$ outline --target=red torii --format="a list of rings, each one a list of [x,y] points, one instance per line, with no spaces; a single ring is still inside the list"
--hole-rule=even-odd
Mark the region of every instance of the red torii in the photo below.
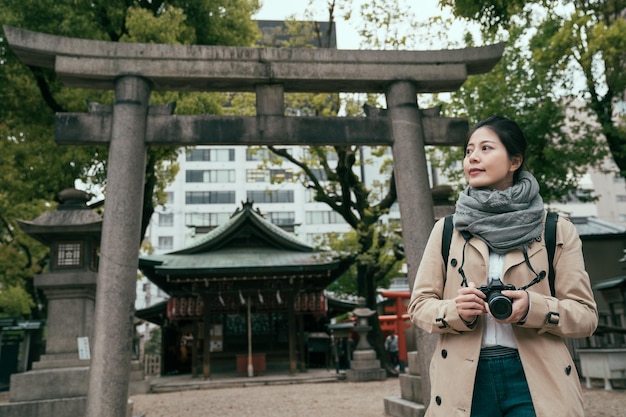
[[[405,329],[411,326],[408,322],[409,318],[406,303],[402,300],[410,298],[410,291],[399,291],[383,290],[379,293],[386,298],[395,300],[393,305],[384,307],[384,312],[389,314],[379,316],[379,320],[381,331],[386,332],[394,330],[398,336],[399,358],[403,363],[407,364],[408,362],[406,343]]]

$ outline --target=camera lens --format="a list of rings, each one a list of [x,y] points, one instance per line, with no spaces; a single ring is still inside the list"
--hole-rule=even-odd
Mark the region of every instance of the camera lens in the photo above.
[[[490,311],[493,317],[500,320],[504,320],[510,316],[512,312],[512,301],[508,297],[504,296],[499,292],[492,292],[489,298],[488,303]]]

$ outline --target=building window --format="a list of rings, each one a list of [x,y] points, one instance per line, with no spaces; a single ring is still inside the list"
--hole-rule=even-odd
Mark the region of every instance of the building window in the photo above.
[[[163,250],[173,249],[173,236],[159,236],[158,239],[158,249]]]
[[[246,151],[246,160],[249,161],[262,161],[269,158],[269,152],[267,149],[263,148],[262,149],[256,148],[248,148]]]
[[[282,160],[283,158],[275,154],[266,148],[261,148],[256,147],[252,148],[248,148],[246,151],[246,161],[265,161],[276,162]],[[292,153],[290,149],[286,149],[290,155]]]
[[[289,226],[294,225],[295,221],[295,212],[268,212],[267,215],[268,220],[275,225],[280,226]]]
[[[270,190],[266,191],[260,190],[258,191],[247,191],[247,200],[254,202],[258,204],[263,203],[294,203],[294,194],[293,190]]]
[[[329,179],[325,170],[320,168],[313,168],[311,170],[313,174],[318,181],[326,181]]]
[[[235,170],[186,170],[186,183],[230,183],[235,182]]]
[[[203,191],[201,192],[186,192],[186,204],[235,204],[235,191]]]
[[[174,204],[174,193],[172,192],[166,192],[166,204]]]
[[[230,213],[194,213],[185,213],[185,225],[188,227],[216,227],[227,222],[230,217]]]
[[[305,202],[308,203],[314,203],[316,202],[315,197],[315,191],[310,189],[306,189],[305,192]]]
[[[326,152],[325,157],[326,161],[336,161],[338,160],[338,156],[334,149],[332,149],[328,148]],[[304,152],[304,158],[307,160],[315,160],[320,159],[316,156],[318,155],[314,156],[311,152],[310,148],[306,148]]]
[[[279,182],[279,183],[284,182],[292,182],[294,181],[294,177],[293,170],[291,169],[271,169],[270,172],[270,177],[272,181]]]
[[[572,203],[589,203],[593,202],[593,190],[585,189],[578,189],[568,194],[567,202]],[[619,196],[617,196],[619,202]]]
[[[158,216],[158,225],[161,227],[169,227],[173,226],[174,222],[174,214],[172,213],[159,213]]]
[[[306,211],[306,224],[338,224],[345,223],[345,220],[337,212],[333,211]]]
[[[70,242],[58,243],[56,246],[57,252],[56,265],[60,267],[82,267],[82,242],[78,241],[76,242]]]
[[[616,195],[616,198],[617,202],[626,202],[626,195],[623,195],[619,194],[621,195]]]
[[[593,198],[594,198],[593,194],[593,190],[587,189],[579,189],[577,190],[576,191],[576,197],[579,201],[584,202],[592,202]]]
[[[255,169],[247,169],[246,172],[246,181],[250,183],[254,183],[269,182],[269,174],[267,170]]]
[[[220,148],[213,148],[211,149],[194,149],[187,152],[186,157],[186,161],[201,161],[222,162],[235,161],[235,149],[228,148],[224,149]]]

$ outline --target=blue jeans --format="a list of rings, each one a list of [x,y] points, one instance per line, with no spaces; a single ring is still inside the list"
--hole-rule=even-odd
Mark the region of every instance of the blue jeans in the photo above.
[[[474,388],[471,413],[471,417],[536,417],[526,378],[524,373],[518,353],[497,357],[481,358],[479,361]]]

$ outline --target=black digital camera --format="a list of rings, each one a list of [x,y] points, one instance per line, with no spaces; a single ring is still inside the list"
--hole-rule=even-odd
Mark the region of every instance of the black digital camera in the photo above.
[[[507,319],[512,314],[512,299],[501,294],[501,291],[506,290],[516,290],[515,286],[507,284],[503,284],[500,279],[493,279],[488,285],[484,285],[476,288],[486,295],[486,299],[491,313],[494,318],[501,320]]]

